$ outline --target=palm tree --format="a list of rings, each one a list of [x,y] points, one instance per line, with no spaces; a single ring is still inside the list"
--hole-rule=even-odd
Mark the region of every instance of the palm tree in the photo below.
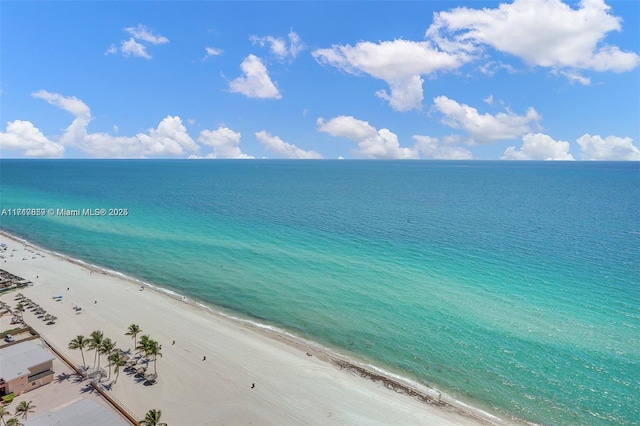
[[[115,348],[116,343],[114,342],[109,338],[105,338],[102,342],[99,351],[100,354],[104,354],[108,357],[106,358],[108,359],[110,355],[111,355]],[[109,377],[107,378],[110,378],[111,370],[111,364],[108,364],[109,370]]]
[[[109,355],[108,360],[112,363],[109,365],[114,365],[114,373],[116,374],[116,378],[115,378],[113,383],[115,384],[117,381],[119,375],[120,367],[124,365],[125,361],[124,357],[122,355],[119,351],[116,350],[111,353],[111,355]]]
[[[151,340],[150,339],[148,346],[148,354],[153,356],[154,364],[154,373],[158,374],[157,373],[156,368],[156,362],[157,356],[163,357],[161,351],[162,347],[157,341]]]
[[[13,417],[6,421],[5,426],[21,426],[20,422],[19,421],[16,417]]]
[[[21,401],[16,408],[15,412],[15,416],[22,415],[23,419],[27,420],[27,418],[28,414],[33,412],[36,407],[33,403],[32,401]]]
[[[161,410],[151,409],[146,414],[144,419],[140,420],[140,424],[144,426],[167,426],[167,423],[160,423],[161,414]]]
[[[6,422],[4,421],[4,417],[10,415],[10,412],[5,409],[3,405],[2,407],[0,404],[0,419],[1,419],[3,424],[6,426]]]
[[[131,335],[134,340],[134,348],[137,346],[136,337],[142,330],[140,328],[137,324],[131,324],[128,328],[128,332],[124,334],[127,335]]]
[[[82,357],[83,365],[83,367],[86,367],[86,365],[83,351],[87,346],[90,342],[82,335],[77,335],[74,339],[70,341],[68,348],[72,350],[79,349],[80,349]]]
[[[94,363],[94,369],[96,365],[96,359],[99,367],[99,357],[98,357],[104,336],[103,332],[97,330],[92,332],[89,340],[88,347],[90,349],[95,350]]]
[[[23,313],[25,310],[24,306],[21,302],[19,303],[18,303],[16,307],[16,311],[20,312],[21,319],[23,320]]]
[[[151,340],[149,336],[150,335],[143,335],[135,348],[137,352],[142,353],[144,354],[145,358],[148,357],[149,353],[149,343]]]

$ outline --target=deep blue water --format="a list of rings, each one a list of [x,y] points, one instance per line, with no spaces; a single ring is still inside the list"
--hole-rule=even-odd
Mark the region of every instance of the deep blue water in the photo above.
[[[640,163],[573,162],[569,163],[524,162],[312,161],[0,160],[0,209],[28,208],[61,209],[128,208],[125,217],[0,216],[1,228],[45,247],[154,283],[267,324],[278,326],[441,390],[491,412],[546,424],[638,424],[640,414]]]

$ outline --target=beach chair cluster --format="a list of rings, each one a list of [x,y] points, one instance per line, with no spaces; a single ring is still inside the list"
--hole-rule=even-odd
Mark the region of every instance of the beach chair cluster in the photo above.
[[[57,317],[47,313],[40,305],[34,302],[30,299],[26,297],[21,293],[17,293],[15,299],[21,304],[25,310],[29,310],[40,319],[41,319],[49,324],[55,324]],[[14,319],[16,323],[24,323],[22,318],[14,314]],[[12,319],[12,325],[14,322]]]
[[[10,273],[4,270],[0,269],[0,291],[6,291],[12,288],[18,288],[25,287],[33,283],[32,282]]]
[[[147,372],[148,368],[148,360],[144,360],[144,358],[139,355],[135,357],[131,358],[126,351],[122,351],[125,362],[124,364],[125,370],[136,377],[141,379],[141,381],[148,385],[152,385],[157,382],[158,374],[151,372]]]

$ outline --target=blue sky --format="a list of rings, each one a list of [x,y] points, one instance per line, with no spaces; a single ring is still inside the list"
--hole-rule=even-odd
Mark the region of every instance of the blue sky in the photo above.
[[[513,2],[448,1],[372,2],[1,2],[0,23],[0,156],[6,158],[261,158],[592,160],[640,160],[640,2],[591,0],[564,2],[557,0],[517,0]]]

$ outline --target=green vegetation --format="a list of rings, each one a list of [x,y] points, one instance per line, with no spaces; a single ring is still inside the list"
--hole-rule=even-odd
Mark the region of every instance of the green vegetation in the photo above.
[[[110,356],[116,348],[115,345],[117,344],[114,342],[109,338],[105,338],[102,342],[98,351],[100,353],[98,354],[103,354],[107,356],[107,360],[108,360]],[[110,378],[111,374],[111,363],[108,364],[109,370],[109,374],[108,378]]]
[[[142,330],[140,328],[137,324],[131,324],[128,328],[128,332],[124,334],[127,335],[131,335],[134,340],[134,348],[137,346],[136,337]]]
[[[113,383],[115,384],[117,381],[119,375],[120,369],[120,367],[124,365],[125,361],[124,357],[122,355],[119,350],[114,350],[108,357],[109,363],[110,361],[110,366],[113,365],[114,367],[114,372],[116,376]]]
[[[21,401],[16,408],[15,413],[16,416],[21,415],[25,421],[27,418],[28,414],[34,412],[36,407],[33,403],[32,401]]]
[[[21,426],[21,425],[18,419],[14,417],[12,417],[6,421],[5,426]]]
[[[166,426],[168,424],[160,422],[161,414],[161,410],[155,409],[151,409],[146,414],[144,419],[140,420],[140,425],[147,426]]]
[[[21,326],[22,327],[17,327],[12,329],[1,332],[0,333],[0,339],[3,339],[6,335],[11,334],[17,334],[21,332],[29,330],[27,327]]]
[[[1,419],[3,424],[6,426],[6,422],[4,421],[4,417],[10,415],[10,412],[5,409],[4,406],[0,406],[0,419]]]
[[[23,314],[25,311],[24,305],[22,303],[18,303],[15,309],[19,312],[22,320],[23,320]]]
[[[96,360],[98,369],[100,361],[99,356],[100,350],[104,336],[103,332],[97,330],[92,332],[88,344],[88,349],[95,350],[94,363],[94,369],[96,366]]]
[[[89,342],[83,335],[77,335],[76,338],[72,339],[67,347],[72,350],[79,349],[80,349],[82,357],[83,365],[83,367],[86,367],[86,364],[83,350],[88,346]]]

